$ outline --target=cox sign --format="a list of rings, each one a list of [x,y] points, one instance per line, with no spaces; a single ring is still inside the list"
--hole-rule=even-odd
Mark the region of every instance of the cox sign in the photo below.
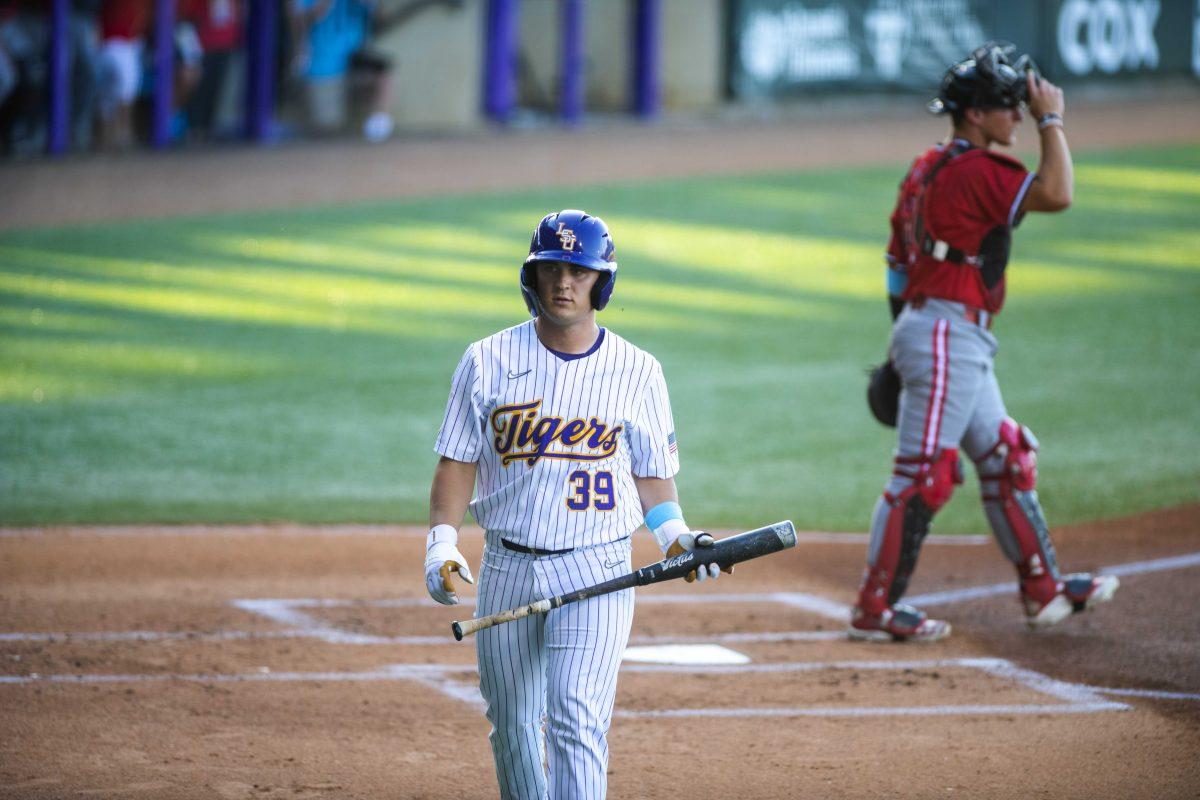
[[[1065,67],[1074,75],[1082,76],[1096,71],[1112,74],[1122,70],[1157,69],[1159,65],[1159,49],[1155,34],[1155,27],[1161,10],[1159,0],[1067,0],[1060,7],[1057,23],[1057,42],[1059,54]]]

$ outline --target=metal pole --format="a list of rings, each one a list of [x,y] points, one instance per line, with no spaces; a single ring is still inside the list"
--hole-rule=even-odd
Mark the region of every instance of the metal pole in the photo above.
[[[161,149],[170,146],[173,106],[174,84],[174,50],[175,0],[155,0],[155,91],[153,101],[153,126],[152,143],[155,148]]]
[[[51,16],[49,67],[49,100],[46,148],[49,155],[61,155],[68,149],[70,125],[69,103],[71,90],[69,68],[69,0],[53,0]]]
[[[275,87],[276,83],[275,66],[279,6],[278,0],[249,0],[247,39],[246,131],[247,137],[262,142],[272,137]]]
[[[484,112],[495,121],[504,122],[510,118],[515,105],[516,50],[517,44],[517,24],[519,7],[518,0],[489,0],[487,7],[486,48],[484,63],[485,74]]]
[[[584,75],[585,48],[584,31],[584,0],[561,0],[561,60],[560,111],[563,121],[570,125],[578,123],[583,116],[585,88]]]
[[[636,114],[648,118],[658,115],[660,105],[659,56],[659,43],[661,32],[661,0],[635,0],[634,11],[634,51],[632,61],[632,85],[633,109]]]
[[[248,139],[255,139],[256,97],[255,93],[257,60],[257,39],[260,26],[259,20],[261,11],[260,4],[257,0],[247,0],[245,8],[245,29],[244,33],[245,65],[243,104],[243,135]]]

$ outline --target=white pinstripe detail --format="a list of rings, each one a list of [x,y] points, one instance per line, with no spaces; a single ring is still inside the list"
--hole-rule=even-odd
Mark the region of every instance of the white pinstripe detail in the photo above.
[[[665,382],[659,362],[612,332],[601,330],[596,346],[578,358],[552,352],[539,341],[532,320],[470,345],[456,369],[436,451],[449,458],[478,464],[476,493],[470,513],[487,532],[478,593],[478,612],[485,615],[590,585],[630,572],[630,534],[644,522],[634,476],[667,478],[679,471],[677,454],[672,446],[674,426]],[[612,715],[617,669],[632,626],[633,592],[627,591],[593,598],[479,632],[476,639],[480,684],[493,730],[490,737],[501,797],[602,798],[607,786],[607,732]],[[552,558],[537,558],[505,549],[501,539],[529,548],[572,551]]]
[[[435,448],[441,456],[479,464],[477,494],[471,505],[472,515],[484,529],[503,532],[505,538],[527,547],[556,550],[593,545],[627,536],[643,522],[633,476],[671,478],[678,470],[678,458],[667,441],[674,428],[663,372],[655,358],[605,329],[598,349],[585,357],[564,361],[538,341],[533,320],[470,345],[454,373],[449,401]],[[505,464],[496,448],[505,444],[491,412],[539,400],[541,405],[529,413],[528,423],[559,420],[562,427],[572,420],[603,426],[605,432],[621,427],[617,450],[605,460],[572,460],[568,456],[600,456],[590,437],[570,446],[556,440],[545,449],[560,456],[539,458],[531,466],[525,458]],[[573,495],[571,475],[578,472],[611,474],[614,506],[610,511],[594,501],[583,510],[571,510],[565,503]],[[506,452],[531,452],[537,448],[528,443],[507,448]],[[593,484],[585,497],[602,498]]]

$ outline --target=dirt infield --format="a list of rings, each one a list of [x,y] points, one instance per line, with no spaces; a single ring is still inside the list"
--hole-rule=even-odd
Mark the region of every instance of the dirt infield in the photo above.
[[[708,645],[749,659],[723,666],[654,664],[627,658],[620,680],[610,768],[612,798],[675,798],[685,778],[695,798],[889,797],[1195,797],[1200,791],[1200,621],[1200,505],[1056,531],[1062,561],[1070,568],[1114,570],[1124,582],[1114,602],[1047,632],[1028,633],[1021,622],[1011,570],[990,540],[973,538],[928,543],[911,594],[956,627],[951,639],[929,646],[850,643],[841,634],[864,554],[862,536],[807,535],[795,549],[744,566],[715,585],[667,584],[640,591],[632,646]],[[469,643],[454,643],[447,624],[471,609],[438,607],[425,597],[420,574],[424,531],[397,527],[97,528],[0,531],[0,796],[13,798],[106,797],[203,798],[487,798],[496,792]],[[653,543],[642,533],[635,544],[635,562],[654,561]],[[482,535],[468,528],[463,552],[478,564]],[[982,587],[976,600],[932,594]]]
[[[1114,570],[1123,581],[1114,603],[1035,635],[1023,629],[1011,569],[990,541],[929,542],[909,596],[956,627],[951,639],[929,646],[853,644],[841,635],[865,554],[862,537],[812,535],[792,550],[743,567],[717,584],[689,587],[677,582],[640,592],[632,647],[707,645],[741,663],[691,666],[628,660],[622,671],[611,743],[610,798],[976,797],[1159,798],[1200,797],[1200,504],[1055,531],[1062,561],[1068,568]],[[472,610],[439,608],[426,597],[420,574],[424,531],[398,527],[256,526],[0,530],[0,798],[488,798],[497,794],[470,646],[451,640],[448,623]],[[908,112],[691,126],[686,124],[401,141],[376,149],[353,143],[27,163],[1,166],[0,228],[263,208],[607,180],[874,163],[907,158],[942,132],[942,123]],[[1075,149],[1200,139],[1200,106],[1195,95],[1122,103],[1071,103],[1067,128]],[[477,565],[482,544],[478,530],[465,531],[463,551]],[[654,561],[654,546],[642,532],[634,560]],[[583,162],[569,158],[582,142],[591,149]]]

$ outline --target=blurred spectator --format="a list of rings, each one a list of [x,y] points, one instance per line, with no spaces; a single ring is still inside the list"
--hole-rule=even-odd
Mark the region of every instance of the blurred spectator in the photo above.
[[[236,71],[243,39],[244,15],[242,0],[182,0],[181,17],[194,25],[203,54],[201,76],[198,85],[187,102],[188,125],[197,139],[204,140],[211,138],[214,132],[218,102],[231,77]]]
[[[390,59],[369,49],[368,40],[373,28],[378,32],[398,25],[423,9],[437,5],[460,8],[463,0],[414,0],[386,7],[378,0],[291,0],[293,38],[296,44],[293,72],[305,79],[310,122],[318,133],[334,132],[344,127],[347,116],[348,91],[347,78],[362,78],[367,84],[369,109],[363,127],[363,136],[370,142],[385,141],[391,134],[395,125],[388,109],[392,68]]]
[[[101,97],[101,144],[107,149],[127,150],[133,144],[133,104],[142,82],[142,60],[145,37],[149,24],[152,0],[102,0],[101,11],[102,64],[104,68]]]
[[[72,0],[72,13],[69,26],[70,33],[72,134],[74,144],[77,149],[86,150],[91,147],[96,113],[96,103],[101,87],[103,66],[100,45],[98,22],[101,0]]]
[[[5,154],[27,155],[41,152],[46,146],[48,103],[50,79],[49,67],[51,26],[48,7],[44,0],[0,0],[0,141]],[[99,77],[99,56],[94,18],[99,0],[73,0],[67,22],[67,52],[70,87],[71,138],[75,147],[86,148],[90,145],[94,103]]]
[[[18,69],[9,50],[10,46],[6,44],[10,20],[16,11],[5,4],[0,4],[0,108],[4,107],[8,98],[11,97],[18,83]]]
[[[310,122],[317,133],[333,133],[345,127],[347,115],[347,75],[352,72],[365,75],[370,93],[370,111],[364,125],[363,134],[370,141],[382,141],[390,136],[394,123],[386,109],[391,67],[389,59],[365,50],[371,19],[378,9],[378,4],[372,0],[293,0],[293,28],[297,45],[295,70],[305,78]]]
[[[171,116],[169,122],[169,140],[177,143],[183,140],[188,128],[187,117],[184,108],[200,83],[202,76],[203,52],[195,25],[189,20],[177,18],[173,29],[172,44],[173,62],[171,94]],[[137,118],[141,129],[149,132],[153,126],[154,105],[158,82],[158,75],[152,51],[148,48],[142,59],[142,76],[139,93]],[[145,41],[150,42],[156,41],[156,19]]]
[[[2,107],[5,101],[11,94],[17,83],[16,67],[6,50],[3,41],[0,41],[0,107]]]
[[[48,44],[49,34],[49,21],[46,9],[35,3],[19,0],[0,3],[0,61],[4,61],[10,69],[9,88],[0,104],[0,137],[5,155],[30,155],[44,150],[46,130],[46,98],[49,82]]]

